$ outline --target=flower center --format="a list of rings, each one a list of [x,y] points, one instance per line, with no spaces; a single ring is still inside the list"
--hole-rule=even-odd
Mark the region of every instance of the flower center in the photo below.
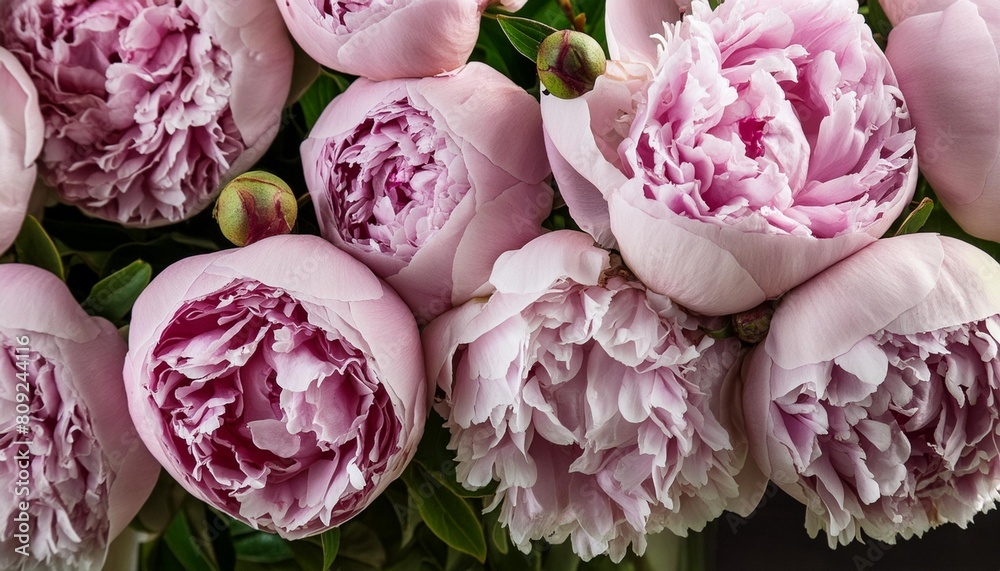
[[[155,355],[156,363],[150,388],[165,425],[174,440],[181,469],[206,486],[216,502],[249,519],[289,531],[317,529],[325,525],[316,514],[281,507],[281,502],[257,501],[257,496],[282,495],[274,487],[318,488],[314,477],[327,477],[322,494],[335,500],[323,500],[333,520],[354,513],[353,507],[368,498],[391,457],[398,452],[401,426],[386,390],[368,363],[368,356],[341,333],[319,327],[308,306],[282,291],[244,279],[181,309],[163,333]]]
[[[372,110],[361,124],[344,136],[326,141],[321,163],[329,192],[320,198],[321,210],[327,209],[342,239],[364,251],[392,253],[397,259],[407,261],[446,224],[455,208],[470,189],[465,165],[448,135],[435,127],[433,118],[427,113],[417,109],[406,98],[383,103]]]

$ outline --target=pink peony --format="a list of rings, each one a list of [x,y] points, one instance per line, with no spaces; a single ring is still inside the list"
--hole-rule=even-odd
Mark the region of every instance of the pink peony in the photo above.
[[[882,0],[886,12],[897,25],[890,34],[886,53],[898,77],[913,118],[921,160],[921,169],[944,207],[969,234],[1000,242],[1000,167],[1000,100],[996,97],[1000,89],[1000,4],[993,0]]]
[[[145,443],[173,477],[193,495],[254,527],[297,539],[336,527],[362,510],[403,471],[421,437],[431,390],[424,375],[419,337],[413,317],[395,294],[359,262],[318,237],[289,235],[267,238],[243,248],[188,258],[169,267],[152,282],[134,306],[124,375],[131,414]]]
[[[665,528],[682,535],[701,528],[725,509],[749,513],[765,482],[749,469],[736,481],[748,453],[741,435],[729,429],[739,413],[730,410],[733,375],[728,374],[737,360],[739,341],[713,341],[698,328],[709,322],[684,312],[666,297],[647,290],[619,266],[612,266],[607,252],[594,246],[591,237],[581,232],[561,231],[548,234],[498,259],[489,283],[497,290],[488,300],[475,299],[431,322],[423,335],[428,371],[447,396],[440,408],[452,433],[451,447],[456,450],[459,480],[468,488],[480,488],[495,479],[500,482],[490,509],[500,506],[500,520],[516,545],[526,553],[536,538],[558,543],[570,537],[574,551],[586,560],[605,552],[620,562],[629,544],[641,555],[646,545],[645,535]]]
[[[121,421],[128,416],[121,371],[127,349],[116,328],[108,321],[87,315],[56,276],[39,268],[17,264],[0,264],[0,477],[0,568],[7,570],[75,571],[81,569],[101,569],[110,541],[125,529],[152,491],[159,470],[130,423]]]
[[[45,125],[45,143],[40,160],[43,180],[57,189],[62,199],[95,216],[133,226],[147,227],[173,223],[195,215],[211,202],[222,182],[249,168],[264,152],[278,131],[281,111],[291,84],[293,50],[275,7],[269,0],[214,1],[208,0],[12,0],[1,12],[0,41],[22,61],[38,88]]]
[[[9,248],[18,234],[25,216],[36,177],[35,161],[42,148],[43,123],[38,105],[37,91],[21,64],[10,52],[0,47],[0,141],[4,142],[0,155],[0,208],[0,255]]]
[[[480,26],[480,15],[491,2],[484,0],[275,0],[290,31],[300,46],[319,63],[342,72],[376,80],[431,76],[454,70],[466,63],[477,42]],[[503,7],[513,12],[523,6],[526,0],[500,0]]]
[[[359,80],[329,105],[301,147],[305,174],[323,236],[367,264],[377,275],[386,279],[423,322],[472,297],[487,280],[494,260],[503,252],[520,247],[542,232],[541,223],[551,211],[552,191],[546,182],[549,172],[542,141],[538,102],[504,76],[484,64],[472,63],[453,75],[413,80],[374,82]]]
[[[744,368],[744,408],[753,454],[773,481],[807,506],[806,527],[812,536],[824,529],[832,546],[866,537],[893,544],[897,535],[907,538],[949,521],[964,527],[978,513],[994,507],[1000,478],[1000,265],[986,254],[961,241],[926,233],[877,241],[786,295],[775,312],[767,340],[753,351]]]
[[[704,1],[691,3],[691,13],[675,24],[665,23],[654,39],[651,13],[670,22],[680,13],[673,3],[634,0],[617,16],[609,5],[607,23],[613,60],[593,91],[572,103],[543,97],[543,114],[557,181],[575,217],[605,246],[616,242],[630,268],[650,287],[699,312],[716,315],[745,310],[777,296],[880,237],[912,198],[917,176],[913,131],[893,74],[852,0],[728,0],[713,12]]]

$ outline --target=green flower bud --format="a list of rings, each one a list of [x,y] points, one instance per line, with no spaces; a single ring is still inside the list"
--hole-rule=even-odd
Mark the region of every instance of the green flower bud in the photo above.
[[[769,330],[772,317],[774,313],[773,303],[768,301],[752,309],[736,314],[732,316],[732,324],[737,337],[742,341],[753,344],[757,344],[764,340]]]
[[[267,237],[290,233],[297,217],[297,201],[290,187],[279,177],[263,171],[251,171],[235,178],[223,189],[216,203],[213,214],[224,236],[234,244],[241,247],[260,240]]]
[[[581,32],[566,30],[562,30],[548,36],[540,44],[536,62],[540,81],[551,94],[562,99],[573,99],[592,90],[598,77],[604,74],[606,69],[606,60],[603,50],[596,40]]]

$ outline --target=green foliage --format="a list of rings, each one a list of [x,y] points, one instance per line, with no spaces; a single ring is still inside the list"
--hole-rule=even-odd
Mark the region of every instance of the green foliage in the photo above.
[[[328,104],[338,95],[347,89],[353,80],[341,74],[324,70],[298,101],[304,115],[306,129],[311,130]]]
[[[927,222],[934,210],[934,201],[928,197],[924,197],[912,210],[906,217],[894,235],[899,236],[918,232]]]
[[[38,267],[50,271],[62,280],[66,278],[65,272],[60,253],[54,242],[36,218],[28,214],[15,241],[14,246],[15,252],[18,262]]]
[[[419,464],[413,462],[403,474],[403,479],[414,502],[424,522],[433,533],[450,547],[461,552],[471,555],[481,562],[486,561],[487,549],[485,535],[478,517],[468,502],[442,483]]]
[[[532,62],[536,61],[540,44],[547,37],[558,30],[540,22],[525,18],[515,17],[500,14],[496,17],[500,26],[511,43],[519,53],[526,57]]]
[[[85,310],[92,315],[100,316],[117,323],[130,311],[134,303],[144,289],[150,282],[152,275],[152,266],[140,259],[96,283],[82,305]]]

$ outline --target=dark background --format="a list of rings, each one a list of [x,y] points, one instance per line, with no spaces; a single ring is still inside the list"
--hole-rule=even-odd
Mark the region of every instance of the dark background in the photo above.
[[[857,542],[831,550],[822,531],[814,540],[805,531],[805,507],[776,488],[772,484],[757,510],[746,519],[726,512],[714,525],[715,549],[708,549],[715,561],[709,561],[708,568],[718,571],[824,571],[828,570],[921,571],[1000,571],[1000,511],[995,510],[980,515],[964,530],[953,524],[946,524],[909,540],[899,540],[893,545],[870,541],[866,545]]]

